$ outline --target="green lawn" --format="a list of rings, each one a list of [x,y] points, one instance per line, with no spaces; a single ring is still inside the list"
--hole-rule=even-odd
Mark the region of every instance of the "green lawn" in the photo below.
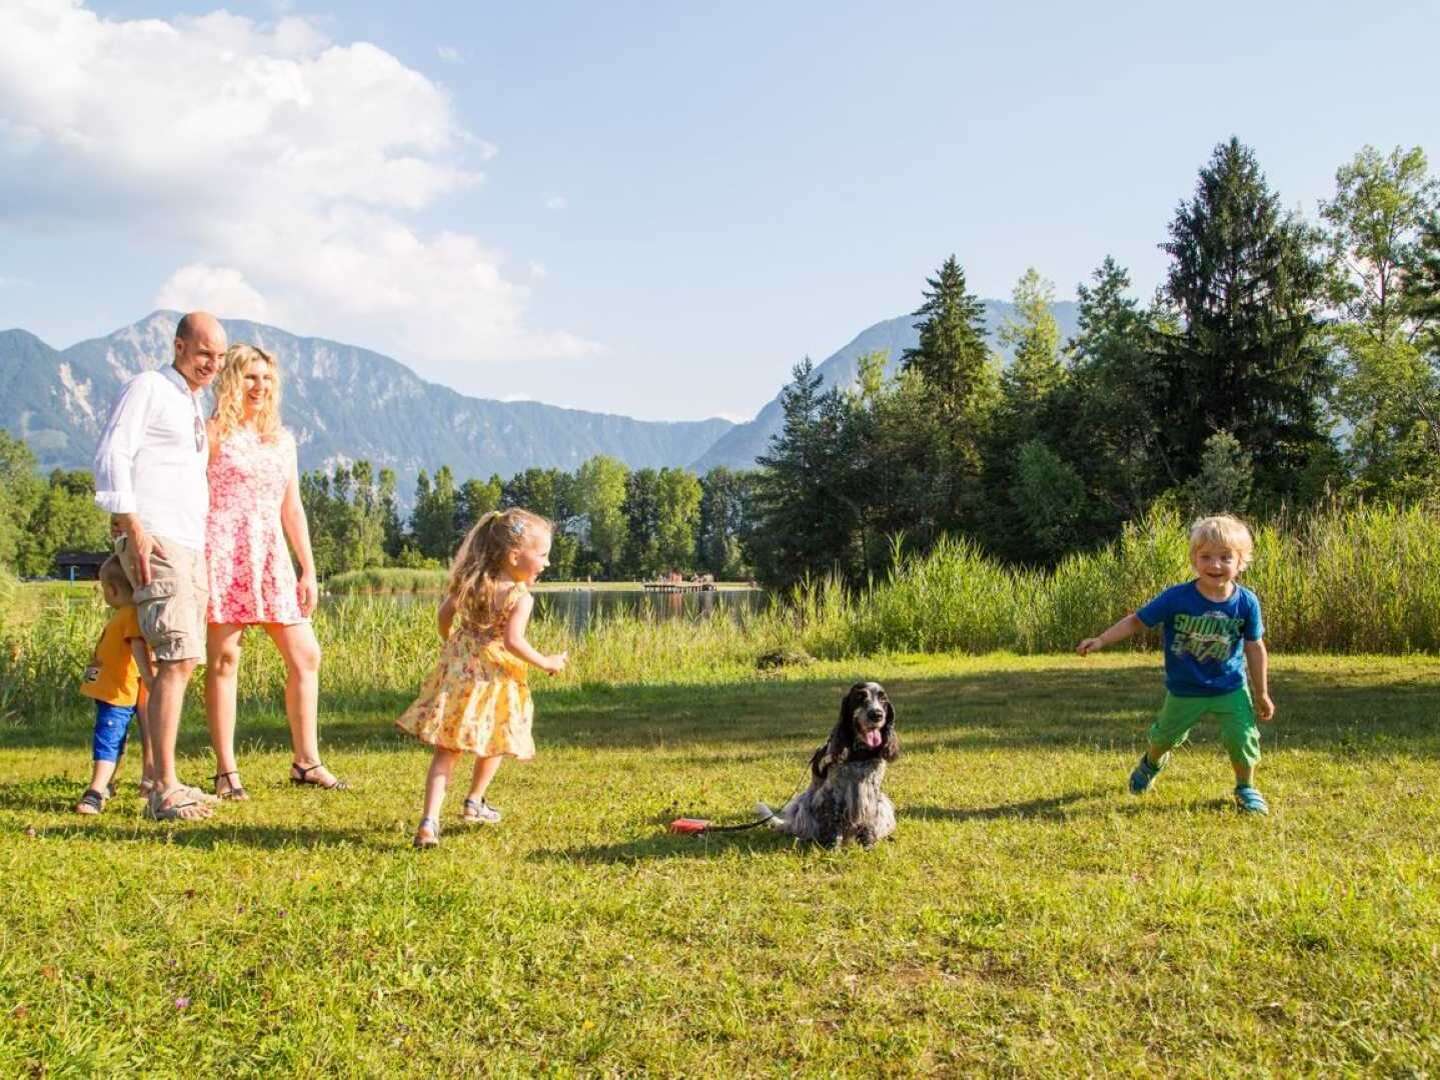
[[[1417,1076],[1440,1071],[1440,844],[1440,659],[1278,658],[1272,678],[1279,723],[1266,731],[1259,783],[1274,808],[1269,820],[1242,819],[1229,805],[1230,774],[1212,730],[1202,729],[1147,798],[1129,798],[1123,785],[1161,692],[1156,656],[919,658],[825,664],[724,686],[544,687],[538,697],[538,760],[503,766],[491,795],[507,816],[497,829],[450,829],[433,853],[409,848],[427,755],[388,727],[404,698],[334,703],[323,730],[329,760],[356,788],[341,795],[282,785],[287,755],[279,713],[244,718],[244,774],[255,799],[193,826],[142,821],[130,767],[123,794],[99,820],[68,813],[88,771],[85,710],[0,731],[0,1074],[668,1075],[770,1075],[1156,1072],[1196,1076],[1367,1073]],[[665,834],[663,825],[680,813],[742,821],[757,799],[782,800],[797,786],[847,684],[858,676],[883,679],[897,707],[903,752],[887,783],[901,815],[897,838],[872,850],[815,851],[765,831],[702,840]],[[199,715],[186,719],[187,775],[209,773]]]

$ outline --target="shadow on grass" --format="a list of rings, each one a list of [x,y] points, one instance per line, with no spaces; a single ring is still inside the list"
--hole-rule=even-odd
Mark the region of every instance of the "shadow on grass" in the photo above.
[[[725,685],[593,686],[547,690],[536,696],[536,737],[541,749],[628,750],[693,748],[721,763],[742,760],[745,754],[791,753],[807,756],[833,725],[835,707],[851,681],[826,676],[808,680],[751,682]],[[1014,669],[945,676],[886,679],[896,709],[902,747],[918,753],[946,750],[1067,747],[1138,743],[1164,696],[1158,661],[1155,667]],[[1271,678],[1280,722],[1260,729],[1265,746],[1354,754],[1403,752],[1440,757],[1440,685],[1394,669],[1368,682],[1350,658],[1338,658],[1338,672],[1283,671]],[[376,692],[350,696],[322,693],[321,738],[326,757],[351,751],[413,751],[418,744],[393,729],[393,720],[411,700],[408,694]],[[0,730],[0,748],[68,748],[84,754],[90,717],[78,706],[63,719]],[[284,714],[270,704],[259,710],[243,706],[236,736],[245,752],[289,750]],[[190,707],[182,729],[181,754],[203,754],[208,746],[199,711]],[[1215,742],[1215,723],[1206,721],[1196,731],[1202,742]],[[855,678],[867,675],[867,664],[856,663]]]
[[[1068,809],[1091,800],[1105,800],[1103,807],[1105,812],[1113,810],[1114,788],[1096,786],[1091,788],[1048,797],[1037,798],[1019,802],[983,807],[944,807],[928,805],[916,805],[897,807],[899,817],[950,822],[989,821],[1007,819],[1030,819],[1067,821],[1079,816]]]
[[[657,825],[655,834],[628,841],[604,845],[582,845],[533,851],[528,856],[529,861],[592,864],[622,864],[661,859],[711,859],[735,849],[752,855],[788,851],[824,851],[819,845],[801,843],[788,836],[769,829],[759,828],[740,833],[719,833],[711,835],[681,835],[662,832]]]
[[[115,820],[75,819],[73,824],[38,829],[35,835],[36,842],[100,842],[108,845],[138,842],[201,850],[238,846],[267,850],[308,850],[344,847],[380,851],[399,851],[408,849],[408,840],[403,846],[389,834],[373,828],[337,828],[308,824],[290,827],[228,822],[215,818],[197,822],[153,822],[128,815]]]

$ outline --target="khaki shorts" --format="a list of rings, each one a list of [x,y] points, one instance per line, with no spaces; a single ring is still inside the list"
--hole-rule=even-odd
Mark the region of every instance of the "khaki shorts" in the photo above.
[[[114,540],[115,551],[133,587],[141,633],[159,661],[174,661],[205,658],[206,649],[206,618],[209,590],[205,554],[163,537],[153,537],[164,551],[164,556],[152,551],[150,559],[151,584],[140,586],[138,572],[128,548],[128,537],[121,535]]]

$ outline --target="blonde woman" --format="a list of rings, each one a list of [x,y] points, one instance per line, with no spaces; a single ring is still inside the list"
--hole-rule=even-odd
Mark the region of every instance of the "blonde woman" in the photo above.
[[[210,589],[207,640],[206,705],[212,743],[216,757],[215,794],[225,799],[246,800],[234,751],[236,689],[242,634],[246,626],[261,626],[279,650],[287,668],[285,698],[293,751],[290,782],[332,789],[345,787],[320,761],[317,726],[319,647],[309,619],[319,597],[308,525],[300,498],[295,438],[280,424],[281,376],[274,356],[258,347],[243,344],[230,347],[215,387],[215,411],[208,425],[210,454],[208,470],[210,504],[205,537]],[[301,566],[298,580],[286,542]]]

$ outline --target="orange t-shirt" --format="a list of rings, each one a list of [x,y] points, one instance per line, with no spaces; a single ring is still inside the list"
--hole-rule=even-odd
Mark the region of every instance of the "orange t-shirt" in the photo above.
[[[91,666],[86,669],[82,682],[81,693],[94,699],[115,705],[133,705],[137,703],[140,686],[140,673],[129,643],[134,639],[142,637],[138,622],[138,609],[133,605],[117,609],[105,626],[94,653]]]

